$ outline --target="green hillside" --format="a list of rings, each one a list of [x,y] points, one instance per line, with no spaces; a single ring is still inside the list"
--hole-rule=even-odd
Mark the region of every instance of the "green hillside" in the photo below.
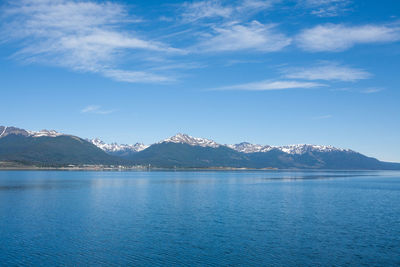
[[[94,164],[122,164],[127,162],[123,159],[111,156],[92,144],[78,137],[65,135],[54,137],[33,137],[11,134],[0,139],[0,161],[17,162],[22,164],[26,164],[40,166],[63,166],[73,164],[73,165]]]

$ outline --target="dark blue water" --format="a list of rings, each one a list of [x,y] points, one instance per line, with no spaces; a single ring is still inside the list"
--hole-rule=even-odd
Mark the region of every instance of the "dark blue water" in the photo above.
[[[391,266],[400,265],[400,172],[287,172],[269,171],[239,172],[113,172],[23,171],[0,171],[0,265],[83,266],[87,265],[104,266],[125,265],[136,266],[223,265],[252,266],[270,265],[283,266],[361,266]]]

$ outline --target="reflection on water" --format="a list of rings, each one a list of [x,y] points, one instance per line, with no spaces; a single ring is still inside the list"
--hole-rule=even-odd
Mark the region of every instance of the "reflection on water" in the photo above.
[[[64,171],[60,172],[52,171],[45,172],[37,171],[31,171],[17,172],[13,171],[8,173],[9,179],[0,179],[0,190],[49,190],[57,188],[68,188],[89,186],[94,187],[104,186],[108,187],[112,186],[117,187],[122,186],[152,184],[158,183],[165,184],[185,184],[244,183],[248,184],[252,183],[273,182],[313,180],[321,180],[359,177],[379,177],[381,172],[362,171],[356,172],[331,171],[321,172],[305,172],[287,171],[283,172],[273,171],[249,171],[225,172],[221,171],[187,172],[168,171],[160,172],[74,172]],[[394,172],[385,172],[385,176],[398,175]],[[2,172],[3,174],[8,172]]]
[[[400,173],[375,171],[269,171],[127,172],[9,171],[0,171],[0,265],[143,265],[276,265],[280,266],[317,265],[369,265],[384,266],[400,264]]]

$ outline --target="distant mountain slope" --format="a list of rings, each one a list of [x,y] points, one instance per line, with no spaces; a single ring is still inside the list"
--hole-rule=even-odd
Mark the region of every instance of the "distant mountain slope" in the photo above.
[[[121,164],[126,162],[125,160],[109,155],[94,145],[78,137],[74,136],[61,134],[54,131],[48,131],[32,132],[12,127],[0,127],[0,157],[0,161],[12,162],[16,162],[29,165],[46,166],[63,166],[71,164],[77,165],[88,164]]]
[[[150,147],[127,158],[131,161],[136,164],[146,165],[150,164],[154,166],[163,167],[196,167],[200,168],[211,167],[242,167],[243,163],[247,161],[247,156],[224,146],[213,148],[214,147],[193,146],[188,144],[171,142],[165,142],[152,145]]]
[[[363,169],[377,170],[382,169],[400,170],[400,164],[396,163],[392,163],[382,162],[374,158],[368,157],[353,151],[339,151],[317,152],[307,152],[300,154],[291,154],[276,150],[272,150],[268,152],[263,152],[249,153],[250,163],[249,167],[260,168],[264,167],[265,165],[288,169],[294,168],[305,169],[346,169],[350,170]]]

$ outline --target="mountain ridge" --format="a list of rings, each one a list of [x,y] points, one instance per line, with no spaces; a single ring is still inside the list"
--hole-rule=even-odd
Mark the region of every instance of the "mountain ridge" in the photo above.
[[[274,149],[277,149],[289,154],[303,154],[309,151],[327,152],[328,151],[353,151],[349,149],[337,148],[332,146],[307,144],[298,144],[279,146],[252,144],[248,142],[242,142],[238,144],[220,144],[211,139],[194,137],[187,134],[179,133],[175,135],[150,145],[145,145],[142,143],[138,143],[131,145],[114,143],[107,144],[97,138],[95,139],[88,139],[94,144],[108,152],[114,152],[119,150],[130,149],[134,152],[138,152],[143,150],[154,144],[167,143],[175,143],[188,144],[193,146],[210,147],[217,148],[215,147],[225,146],[242,153],[247,153],[268,152]]]

